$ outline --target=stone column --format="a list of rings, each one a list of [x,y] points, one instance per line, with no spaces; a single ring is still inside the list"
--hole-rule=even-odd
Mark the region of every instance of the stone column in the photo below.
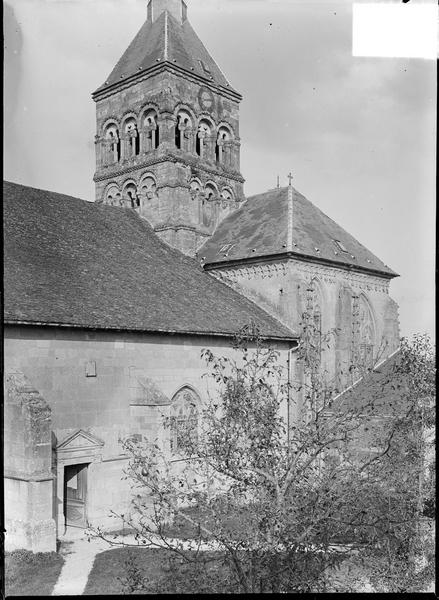
[[[188,153],[194,153],[194,141],[193,128],[191,127],[187,127],[184,134],[185,136],[186,144],[185,148]]]
[[[157,127],[157,125],[155,124],[151,126],[150,130],[151,134],[150,141],[150,149],[153,150],[156,148],[156,139],[157,131],[156,133]]]
[[[218,139],[217,142],[219,150],[218,153],[218,160],[219,164],[226,166],[228,166],[227,146],[226,145],[222,139]]]
[[[206,136],[206,132],[202,130],[199,130],[197,134],[200,140],[200,159],[206,160],[206,153],[207,155],[205,142]]]
[[[127,139],[126,134],[121,134],[120,139],[120,158],[122,161],[128,158],[127,145]]]
[[[206,148],[206,158],[208,162],[214,163],[215,161],[215,154],[216,136],[215,134],[211,134],[206,136],[205,140]]]

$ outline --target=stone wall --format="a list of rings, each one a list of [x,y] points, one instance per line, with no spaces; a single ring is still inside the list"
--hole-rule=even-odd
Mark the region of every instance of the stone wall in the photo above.
[[[24,548],[37,552],[47,552],[56,550],[55,522],[53,512],[53,488],[51,426],[51,410],[45,400],[19,369],[10,366],[5,372],[4,435],[5,451],[4,460],[5,482],[5,520],[6,530],[5,545],[7,551]]]
[[[121,85],[116,92],[100,95],[96,104],[97,124],[96,146],[97,168],[95,176],[96,188],[96,201],[133,208],[148,221],[166,242],[193,256],[198,248],[230,212],[236,209],[244,198],[242,177],[240,171],[239,110],[238,100],[207,82],[203,84],[189,75],[185,76],[170,69],[159,74],[141,77],[127,86]],[[221,147],[221,160],[216,154],[216,141],[221,130],[230,132],[230,138]],[[209,129],[202,141],[202,155],[197,154],[197,138],[202,123]],[[114,159],[113,143],[109,147],[108,135],[109,127],[120,141]],[[131,145],[132,136],[126,130],[129,123],[136,129],[137,153],[133,153]],[[153,125],[144,125],[148,115],[152,115]],[[182,134],[177,148],[176,131]],[[183,129],[181,114],[188,120]],[[154,145],[150,134],[154,128]]]
[[[389,280],[385,278],[293,259],[243,265],[209,271],[245,295],[296,332],[300,333],[302,326],[302,316],[305,309],[307,291],[312,281],[318,291],[321,307],[321,329],[323,334],[335,333],[330,336],[329,347],[322,352],[322,360],[323,366],[331,377],[348,368],[351,359],[353,328],[353,296],[357,297],[369,307],[374,329],[374,361],[381,361],[399,347],[399,327],[397,305],[389,296]]]
[[[165,450],[169,450],[169,440],[162,427],[163,416],[168,416],[171,400],[182,387],[187,386],[194,390],[202,402],[208,402],[210,397],[216,393],[215,386],[202,375],[208,370],[200,355],[202,348],[209,348],[218,356],[230,356],[234,354],[229,340],[212,337],[101,332],[35,327],[7,327],[5,331],[6,373],[13,360],[43,394],[52,412],[53,448],[53,466],[56,477],[54,500],[58,535],[64,534],[63,505],[63,480],[65,467],[74,464],[88,464],[87,518],[92,524],[110,529],[119,529],[122,523],[109,516],[111,511],[128,514],[131,495],[129,483],[122,480],[123,470],[128,464],[119,440],[135,434],[152,439],[156,437]],[[288,344],[280,344],[281,362],[287,364]]]

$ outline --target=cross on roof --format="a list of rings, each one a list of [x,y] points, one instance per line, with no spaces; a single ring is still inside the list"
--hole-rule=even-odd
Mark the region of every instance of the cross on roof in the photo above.
[[[289,181],[289,186],[293,185],[292,184],[292,182],[293,176],[291,172],[290,172],[287,177],[288,177]]]

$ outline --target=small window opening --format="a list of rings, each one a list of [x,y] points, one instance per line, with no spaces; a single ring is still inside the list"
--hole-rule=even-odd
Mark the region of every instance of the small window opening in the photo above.
[[[199,62],[202,68],[205,72],[210,74],[211,72],[209,66],[201,60],[199,60]]]
[[[341,241],[337,240],[334,240],[335,243],[339,250],[342,250],[340,251],[348,253],[348,251]]]
[[[179,129],[178,122],[175,127],[175,145],[177,149],[181,149],[181,130]]]

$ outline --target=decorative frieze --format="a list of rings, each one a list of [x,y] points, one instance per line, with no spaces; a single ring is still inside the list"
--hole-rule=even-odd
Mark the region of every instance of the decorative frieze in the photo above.
[[[389,289],[389,281],[376,276],[364,274],[356,272],[350,272],[340,269],[307,263],[302,263],[295,259],[291,259],[287,262],[283,262],[230,267],[221,270],[217,269],[210,271],[222,279],[227,279],[234,283],[242,280],[263,279],[281,276],[285,276],[289,273],[297,273],[305,279],[311,279],[316,277],[321,281],[333,285],[343,282],[358,290],[381,292],[387,294]]]

